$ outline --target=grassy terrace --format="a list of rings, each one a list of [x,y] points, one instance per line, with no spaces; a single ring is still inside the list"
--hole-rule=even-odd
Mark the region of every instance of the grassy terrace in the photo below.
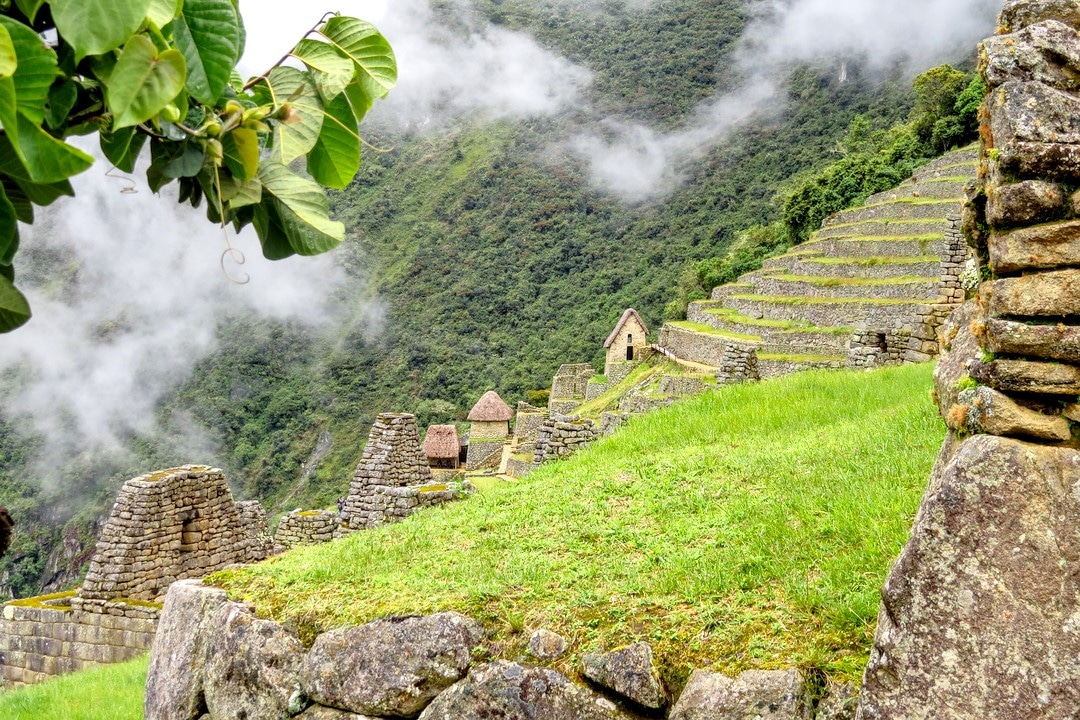
[[[667,324],[680,329],[726,338],[737,341],[752,342],[761,342],[761,336],[720,330],[711,326],[705,324],[689,321],[669,321]]]
[[[925,304],[930,301],[922,300],[877,298],[839,298],[817,297],[773,296],[750,294],[733,294],[728,299],[733,299],[753,301],[762,301],[775,304],[790,305],[839,304],[897,305],[912,304]]]
[[[822,286],[871,286],[932,283],[938,282],[940,278],[934,277],[903,276],[887,278],[832,277],[820,276],[803,276],[787,274],[771,274],[770,278],[792,282],[800,282]]]
[[[491,655],[517,658],[534,628],[547,627],[571,637],[575,654],[643,639],[653,643],[664,676],[678,683],[696,666],[726,671],[797,666],[848,679],[859,677],[871,642],[883,577],[904,541],[944,431],[928,398],[932,366],[918,365],[867,372],[807,372],[764,383],[727,387],[634,419],[629,426],[567,460],[544,467],[524,479],[482,492],[462,503],[420,513],[402,523],[360,533],[324,546],[297,549],[262,564],[211,576],[235,598],[253,602],[261,615],[293,622],[307,640],[321,630],[384,616],[456,610],[481,619],[491,632]],[[562,670],[575,673],[577,655],[562,660]]]
[[[923,255],[921,256],[907,256],[845,257],[814,257],[802,259],[801,262],[829,265],[849,265],[870,266],[894,264],[906,264],[932,262],[938,262],[942,259],[940,255]]]
[[[769,361],[777,361],[795,363],[836,362],[844,362],[847,358],[843,355],[821,355],[799,354],[763,353],[758,353],[758,360]]]
[[[751,326],[761,327],[783,332],[818,332],[842,335],[849,335],[854,331],[853,327],[840,326],[832,327],[814,325],[808,322],[792,320],[759,319],[750,317],[728,308],[715,308],[704,311],[721,320]]]
[[[20,690],[0,693],[0,718],[7,720],[138,720],[143,717],[144,688],[148,662],[145,656],[126,663],[93,668]]]

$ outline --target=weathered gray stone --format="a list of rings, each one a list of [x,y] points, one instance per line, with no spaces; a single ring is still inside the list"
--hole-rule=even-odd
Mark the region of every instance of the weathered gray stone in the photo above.
[[[1050,271],[997,280],[989,284],[988,309],[991,316],[1035,317],[1044,318],[1063,317],[1080,314],[1080,270],[1068,270]]]
[[[193,720],[204,712],[203,689],[203,669],[207,650],[206,643],[213,638],[207,629],[213,622],[214,615],[227,603],[227,595],[223,589],[202,586],[201,580],[181,580],[170,585],[151,650],[144,702],[144,716],[146,720]]]
[[[305,650],[294,632],[275,622],[259,619],[246,607],[238,603],[230,602],[222,606],[214,616],[203,679],[206,708],[215,720],[285,720],[290,717],[290,700],[299,689],[299,671]]]
[[[1052,269],[1064,266],[1075,265],[1080,257],[1080,221],[1069,221],[1019,229],[1008,232],[993,232],[988,243],[991,269],[998,274],[1010,274],[1032,269]]]
[[[799,671],[747,671],[734,678],[718,673],[695,670],[669,716],[669,720],[809,720],[811,716],[811,705],[807,684]]]
[[[864,678],[858,717],[862,720],[908,720],[936,718],[955,720],[1018,720],[1073,717],[1080,704],[1080,576],[1075,571],[1080,549],[1080,452],[980,434],[958,444],[950,438],[943,447],[909,539],[886,581],[874,646]]]
[[[1080,365],[1080,327],[1061,324],[1034,325],[994,318],[985,321],[985,345],[990,352],[1006,355],[1023,355],[1033,359],[1056,360]]]
[[[1037,82],[1011,81],[1004,84],[991,93],[988,100],[991,130],[995,141],[999,145],[1012,141],[1042,143],[1055,143],[1074,144],[1080,142],[1080,98]]]
[[[528,646],[529,652],[537,658],[547,660],[556,659],[564,655],[568,646],[566,639],[557,633],[542,628],[537,630],[531,635]]]
[[[978,341],[972,331],[973,324],[981,319],[979,307],[974,301],[969,301],[955,311],[943,324],[941,330],[941,353],[934,371],[934,394],[941,414],[954,429],[959,429],[962,425],[962,418],[951,419],[953,407],[958,404],[958,395],[962,388],[963,381],[968,373],[968,360],[979,355],[980,350]]]
[[[295,720],[378,720],[378,719],[333,708],[329,708],[315,704],[297,716]]]
[[[994,227],[1024,225],[1051,220],[1061,214],[1065,205],[1065,194],[1060,185],[1056,183],[1034,180],[1029,180],[1009,185],[989,187],[987,194],[987,220]]]
[[[999,154],[998,161],[1003,169],[1022,178],[1041,178],[1073,182],[1080,180],[1080,145],[1063,142],[1040,142],[1006,141],[996,148]]]
[[[1064,90],[1074,90],[1080,83],[1080,35],[1076,30],[1057,20],[1046,20],[1013,33],[989,38],[982,43],[983,77],[991,90],[1009,81],[1037,81]]]
[[[301,679],[303,691],[317,703],[363,714],[398,717],[415,716],[439,693],[466,675],[472,656],[472,651],[483,639],[483,629],[477,622],[456,613],[442,613],[431,616],[376,621],[362,626],[329,631],[319,636],[303,662]]]
[[[982,386],[960,392],[958,403],[968,407],[967,417],[968,429],[974,432],[983,432],[994,435],[1063,442],[1071,438],[1070,423],[1062,416],[1051,416],[1023,407],[1006,395],[986,386]]]
[[[628,717],[613,704],[594,693],[573,683],[563,675],[552,670],[502,661],[498,661],[475,668],[467,677],[436,697],[420,716],[420,720],[583,720],[608,720]]]
[[[1004,392],[1040,393],[1055,395],[1073,395],[1080,394],[1080,367],[1046,362],[1034,362],[1019,360],[995,360],[987,363],[972,359],[968,364],[968,372],[975,380]]]
[[[825,695],[819,704],[813,720],[855,720],[858,701],[858,690],[856,686],[850,683],[835,683],[830,681],[827,685]]]
[[[999,16],[999,25],[1007,32],[1014,32],[1030,25],[1047,20],[1057,20],[1075,28],[1080,28],[1080,7],[1075,0],[1007,0]]]
[[[653,663],[652,650],[648,643],[640,642],[605,654],[586,654],[582,660],[584,677],[644,707],[652,709],[660,709],[666,706],[669,702],[666,690]]]

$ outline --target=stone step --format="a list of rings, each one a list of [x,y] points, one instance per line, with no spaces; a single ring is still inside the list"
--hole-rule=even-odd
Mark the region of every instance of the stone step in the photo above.
[[[691,303],[688,309],[688,319],[734,336],[753,337],[772,347],[789,347],[812,348],[814,353],[839,354],[845,353],[854,328],[849,326],[823,327],[787,320],[756,319],[742,315],[719,303],[703,302]]]
[[[776,267],[772,268],[776,273],[786,270],[793,275],[845,278],[872,278],[885,279],[916,276],[915,277],[937,278],[940,274],[941,257],[929,255],[908,257],[836,257],[810,256],[792,259],[786,267]]]
[[[749,295],[733,295],[725,299],[725,306],[749,317],[773,320],[793,320],[825,327],[853,326],[861,324],[890,327],[909,322],[931,302],[893,299],[855,299]]]
[[[947,153],[917,168],[912,174],[917,178],[928,178],[951,174],[965,174],[969,173],[972,177],[976,174],[979,150],[977,145]]]
[[[889,279],[824,277],[789,275],[763,275],[753,278],[754,294],[768,296],[784,296],[818,298],[845,298],[856,299],[873,298],[884,299],[935,300],[940,294],[938,277],[904,277]]]
[[[811,240],[804,244],[819,252],[820,256],[833,257],[853,257],[864,258],[887,257],[895,258],[902,257],[923,257],[933,255],[941,255],[944,251],[944,234],[912,236],[905,235],[868,237],[828,238]]]
[[[753,292],[753,285],[749,281],[744,282],[742,277],[736,282],[718,286],[711,291],[710,296],[710,300],[721,300],[731,294],[738,293]]]
[[[811,236],[810,241],[838,237],[922,236],[943,234],[949,222],[943,217],[935,219],[886,219],[864,220],[847,223],[839,223],[823,228]]]
[[[867,198],[864,205],[878,205],[889,202],[902,203],[936,200],[962,202],[964,197],[964,187],[971,177],[962,173],[957,175],[950,175],[934,178],[921,179],[913,183],[906,182],[894,188],[877,193]]]
[[[898,200],[887,200],[882,202],[868,203],[864,206],[844,211],[828,218],[823,224],[824,228],[864,221],[875,221],[887,219],[896,220],[928,220],[941,222],[944,226],[946,217],[959,217],[962,210],[962,202],[950,199],[942,200],[906,198]]]

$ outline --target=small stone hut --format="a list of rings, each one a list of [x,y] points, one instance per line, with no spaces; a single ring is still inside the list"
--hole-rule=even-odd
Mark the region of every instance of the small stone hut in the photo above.
[[[423,445],[423,452],[432,468],[443,468],[456,469],[459,465],[459,458],[461,445],[455,425],[433,425],[428,428]]]
[[[603,345],[606,350],[605,374],[610,382],[619,382],[629,371],[629,364],[640,360],[643,352],[648,346],[647,338],[649,330],[636,310],[627,308]]]
[[[470,430],[467,469],[473,469],[497,465],[501,459],[502,449],[511,433],[510,423],[514,416],[513,411],[495,391],[487,391],[472,409],[466,418],[471,422]]]

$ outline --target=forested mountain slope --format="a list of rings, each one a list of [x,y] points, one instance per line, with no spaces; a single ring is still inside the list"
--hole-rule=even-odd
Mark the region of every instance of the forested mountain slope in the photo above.
[[[46,478],[34,455],[42,443],[12,418],[0,414],[0,496],[15,512],[22,531],[0,578],[0,593],[30,594],[71,580],[93,535],[93,525],[121,481],[153,467],[194,461],[222,466],[242,496],[262,499],[271,512],[327,504],[344,490],[374,415],[384,411],[416,412],[420,424],[461,421],[479,395],[492,387],[511,403],[547,386],[559,363],[598,360],[603,340],[625,307],[635,307],[656,326],[687,264],[724,254],[739,231],[781,219],[778,195],[837,158],[855,117],[881,130],[906,117],[914,100],[909,77],[871,77],[850,61],[841,80],[839,58],[820,67],[788,67],[775,79],[784,89],[784,111],[758,116],[682,168],[683,184],[662,198],[629,204],[591,184],[587,167],[566,140],[612,117],[675,129],[690,121],[696,102],[730,85],[731,52],[747,18],[745,0],[675,0],[650,4],[647,13],[618,1],[593,4],[483,0],[476,9],[489,22],[524,32],[593,72],[593,81],[579,108],[555,116],[494,122],[460,119],[434,132],[402,131],[386,123],[367,141],[390,152],[366,152],[358,180],[332,198],[332,209],[350,230],[336,257],[351,279],[335,293],[340,315],[318,332],[290,322],[256,319],[241,311],[221,318],[215,352],[199,360],[190,376],[160,403],[156,428],[132,435],[126,452],[93,452],[51,465]],[[213,440],[213,457],[189,457],[168,440],[182,432],[179,417]]]

